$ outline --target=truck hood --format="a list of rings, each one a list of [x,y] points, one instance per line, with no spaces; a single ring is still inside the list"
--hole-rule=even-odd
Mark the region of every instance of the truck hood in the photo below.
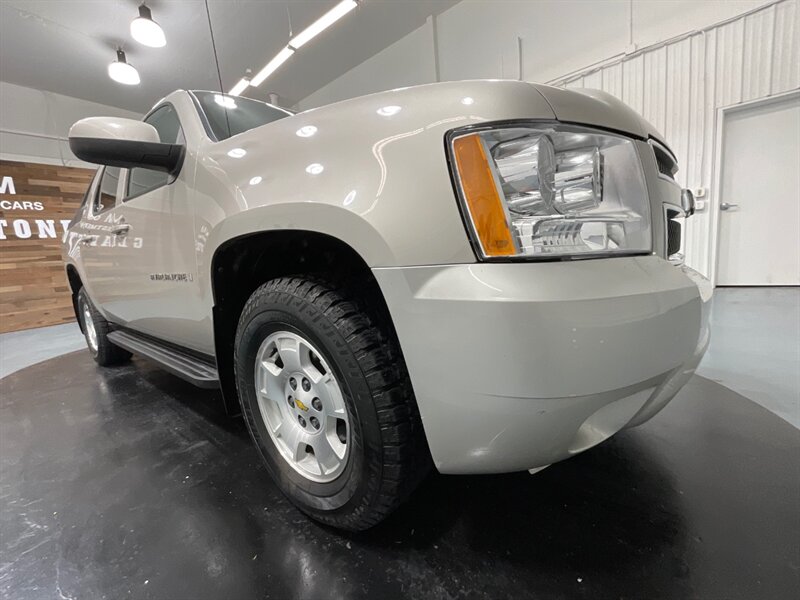
[[[666,145],[663,135],[650,123],[630,107],[609,93],[599,90],[585,88],[570,90],[539,84],[532,84],[545,99],[551,107],[558,120],[596,126],[628,133],[643,139],[654,138],[662,144]]]
[[[607,92],[591,89],[569,90],[536,83],[511,80],[468,80],[453,82],[435,83],[396,89],[349,99],[301,112],[291,117],[251,130],[247,135],[265,128],[282,127],[276,123],[299,122],[335,114],[342,118],[350,118],[355,122],[362,122],[376,112],[374,106],[393,105],[408,107],[409,103],[420,102],[429,109],[423,113],[417,113],[417,121],[408,121],[408,125],[423,123],[428,119],[432,108],[450,106],[454,98],[470,97],[480,109],[461,105],[461,111],[452,109],[441,115],[451,120],[460,114],[466,119],[463,126],[475,121],[514,119],[541,119],[554,118],[565,122],[599,127],[620,132],[643,139],[654,138],[667,147],[664,137],[656,128],[626,104]]]

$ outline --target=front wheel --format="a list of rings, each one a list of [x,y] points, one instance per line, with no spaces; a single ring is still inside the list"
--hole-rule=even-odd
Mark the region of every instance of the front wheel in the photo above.
[[[256,290],[245,305],[237,329],[235,355],[237,385],[244,418],[272,477],[287,497],[304,512],[324,523],[348,530],[362,530],[377,524],[393,510],[417,484],[430,461],[408,376],[391,324],[361,304],[360,296],[326,281],[297,277],[271,280]]]

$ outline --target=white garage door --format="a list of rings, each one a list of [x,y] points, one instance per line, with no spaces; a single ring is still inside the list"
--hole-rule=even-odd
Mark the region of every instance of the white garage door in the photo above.
[[[720,191],[718,285],[800,285],[800,94],[794,94],[786,98],[761,103],[733,111],[724,118],[722,168],[722,185]]]

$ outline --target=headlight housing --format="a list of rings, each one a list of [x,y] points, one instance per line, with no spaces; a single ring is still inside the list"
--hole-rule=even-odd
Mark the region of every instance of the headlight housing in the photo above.
[[[482,259],[583,257],[649,253],[652,247],[651,226],[648,197],[642,167],[632,140],[602,131],[552,122],[527,125],[501,126],[475,130],[457,130],[448,135],[448,149],[463,212]]]

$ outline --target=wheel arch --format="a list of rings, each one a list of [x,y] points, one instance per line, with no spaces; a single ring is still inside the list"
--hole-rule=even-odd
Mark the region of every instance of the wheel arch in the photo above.
[[[83,285],[83,283],[76,267],[71,264],[66,264],[66,275],[70,287],[72,304],[76,320],[82,333],[84,333],[83,323],[80,315],[78,303],[78,295]]]
[[[263,231],[244,234],[226,241],[218,246],[211,260],[210,282],[213,301],[213,326],[215,354],[226,411],[231,415],[239,412],[233,360],[234,343],[239,317],[249,297],[259,286],[267,281],[281,276],[319,274],[339,279],[351,279],[359,282],[374,309],[385,315],[392,329],[391,334],[396,335],[385,299],[367,262],[352,246],[336,237],[313,230],[292,229]]]

